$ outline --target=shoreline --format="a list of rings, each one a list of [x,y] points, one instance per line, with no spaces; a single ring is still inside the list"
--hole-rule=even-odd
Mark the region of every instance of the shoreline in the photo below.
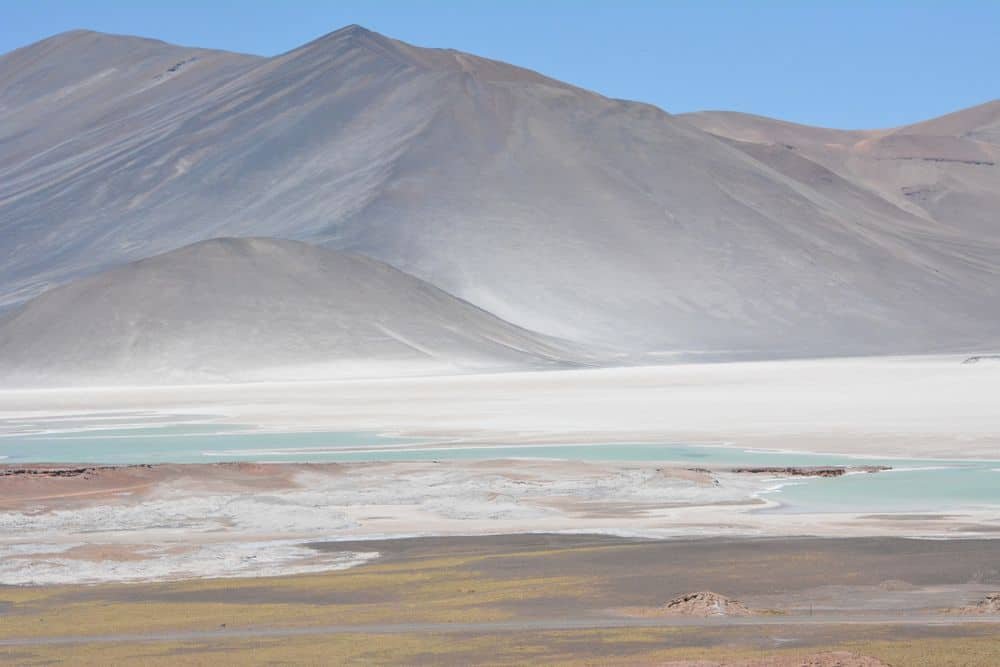
[[[273,453],[262,451],[261,456],[286,456],[290,453],[310,452],[316,454],[360,454],[386,452],[412,452],[468,450],[561,448],[614,446],[656,446],[735,450],[746,454],[791,455],[839,458],[861,461],[894,461],[966,464],[1000,464],[1000,458],[969,458],[957,453],[953,457],[912,455],[849,453],[775,447],[743,446],[735,442],[676,441],[651,436],[622,440],[605,440],[595,434],[569,442],[560,439],[556,433],[527,436],[509,435],[502,444],[500,435],[483,436],[483,442],[455,433],[434,436],[403,432],[372,432],[372,436],[379,438],[409,438],[434,440],[424,446],[414,443],[373,447],[326,447],[274,449]],[[338,435],[345,432],[320,429],[300,430],[284,429],[225,431],[209,433],[174,434],[169,437],[185,438],[190,437],[257,435]],[[34,437],[56,434],[62,436],[73,434],[66,440],[107,439],[125,439],[151,440],[166,437],[166,434],[119,435],[109,436],[87,435],[88,430],[68,430],[24,434],[0,433],[0,443],[3,438]],[[205,451],[205,462],[158,461],[150,465],[184,465],[250,463],[264,465],[273,463],[286,464],[332,463],[339,461],[221,459],[223,453]],[[103,466],[146,465],[142,462],[128,463],[37,460],[14,462],[4,465],[99,465]],[[573,461],[582,459],[575,457],[500,456],[495,459],[482,459]],[[167,428],[184,425],[179,422],[165,422],[162,426]],[[610,463],[625,462],[634,460],[598,459]],[[0,462],[9,460],[9,456],[0,456]],[[95,434],[105,429],[91,429]]]
[[[346,381],[88,390],[0,391],[0,431],[113,428],[133,421],[138,428],[154,423],[197,424],[204,433],[240,427],[256,432],[331,433],[338,448],[373,449],[363,443],[370,433],[427,440],[390,446],[417,450],[433,447],[506,447],[503,458],[306,464],[289,462],[158,464],[149,470],[115,466],[86,479],[58,480],[58,487],[0,476],[0,549],[86,542],[134,557],[147,544],[161,545],[145,555],[168,560],[176,573],[199,575],[199,549],[230,543],[222,558],[247,556],[246,576],[256,576],[246,545],[394,535],[515,534],[567,531],[672,537],[744,535],[891,536],[948,539],[1000,537],[1000,507],[983,505],[979,489],[947,502],[947,487],[922,511],[904,495],[896,505],[868,492],[833,507],[816,500],[807,512],[790,512],[778,486],[803,478],[725,472],[748,461],[706,466],[703,460],[585,461],[569,448],[565,459],[511,458],[518,448],[616,443],[730,449],[834,459],[836,465],[872,460],[981,466],[1000,469],[1000,414],[992,397],[1000,394],[1000,365],[966,364],[957,356],[776,361]],[[109,567],[53,555],[36,561],[40,576],[70,581],[109,576]],[[874,474],[880,479],[933,484],[936,478],[897,470]],[[31,437],[18,446],[15,438],[1,438],[0,456],[23,453]],[[828,483],[854,489],[865,476],[849,474]],[[990,484],[978,468],[972,475],[948,478]],[[87,444],[83,440],[58,452],[65,457]],[[305,552],[295,552],[286,563],[306,562]],[[4,470],[24,465],[7,459]],[[266,436],[253,445],[267,447]]]
[[[316,561],[316,542],[345,543],[361,540],[467,537],[486,535],[585,534],[656,540],[694,538],[902,537],[941,540],[1000,539],[1000,511],[945,508],[939,513],[888,512],[876,505],[839,512],[787,512],[768,491],[777,483],[821,479],[728,471],[726,466],[704,469],[644,462],[620,462],[502,460],[283,464],[222,463],[101,466],[27,466],[27,470],[71,470],[71,475],[40,473],[0,475],[0,583],[48,583],[177,580],[215,576],[221,562],[244,577],[323,570],[365,562],[367,556],[342,553],[326,562]],[[0,471],[25,468],[0,464]]]

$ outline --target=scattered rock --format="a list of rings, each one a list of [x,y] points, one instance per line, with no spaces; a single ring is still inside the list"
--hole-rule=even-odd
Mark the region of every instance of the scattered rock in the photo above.
[[[875,158],[878,160],[899,160],[904,161],[908,160],[915,161],[920,161],[936,163],[953,163],[977,166],[995,166],[996,162],[989,160],[984,160],[962,159],[943,157],[917,156],[894,156],[896,157]]]
[[[894,579],[890,579],[881,582],[878,587],[885,591],[893,592],[898,591],[908,591],[915,590],[917,587],[910,583],[902,580]]]
[[[165,76],[176,73],[186,65],[199,59],[195,56],[175,63],[170,66],[164,71],[158,74],[153,77],[154,80],[162,80]]]
[[[974,355],[976,356],[971,356],[965,359],[961,364],[975,364],[983,362],[1000,362],[1000,355]]]
[[[180,61],[167,68],[167,73],[174,73],[178,71],[183,67],[188,64],[197,60],[197,57],[192,57],[185,60]]]
[[[114,466],[110,465],[96,466],[72,467],[62,466],[56,467],[34,466],[0,466],[0,477],[30,477],[53,478],[67,478],[80,477],[89,478],[104,471],[113,470],[142,468],[149,469],[154,467],[150,464],[131,464],[133,465]]]
[[[891,470],[891,466],[803,466],[777,467],[765,466],[763,467],[746,467],[732,468],[728,472],[748,474],[773,474],[785,476],[832,477],[838,477],[851,472],[872,473]]]
[[[903,195],[910,199],[914,199],[918,201],[928,201],[941,192],[941,188],[936,186],[908,186],[901,189]]]
[[[702,617],[725,616],[749,616],[753,612],[742,603],[720,594],[709,591],[700,591],[686,594],[673,599],[666,604],[663,609],[667,614]]]
[[[952,610],[955,613],[966,615],[981,615],[1000,614],[1000,592],[986,594],[984,598],[972,604]]]

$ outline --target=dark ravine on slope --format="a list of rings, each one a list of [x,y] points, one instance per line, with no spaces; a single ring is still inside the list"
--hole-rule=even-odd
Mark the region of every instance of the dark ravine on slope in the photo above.
[[[51,290],[0,320],[0,377],[16,386],[46,385],[203,382],[279,378],[290,379],[563,367],[585,359],[572,345],[515,327],[418,279],[374,260],[291,241],[267,239],[214,239],[142,260]]]
[[[12,309],[53,286],[209,238],[259,236],[294,239],[379,259],[524,329],[645,360],[988,350],[1000,343],[1000,231],[996,223],[1000,170],[996,165],[1000,103],[894,131],[838,132],[740,116],[672,116],[650,105],[606,98],[520,68],[454,51],[418,48],[351,25],[273,59],[178,47],[151,40],[75,31],[0,56],[0,308]],[[30,359],[7,359],[7,365],[30,364]]]

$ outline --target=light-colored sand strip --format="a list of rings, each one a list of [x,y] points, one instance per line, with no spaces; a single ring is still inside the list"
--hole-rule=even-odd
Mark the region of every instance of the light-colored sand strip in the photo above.
[[[0,420],[57,414],[129,410],[213,417],[220,421],[276,429],[402,433],[503,443],[534,442],[654,442],[729,443],[736,446],[902,458],[997,458],[1000,454],[1000,414],[994,397],[1000,394],[1000,364],[962,364],[965,355],[938,357],[873,358],[713,364],[327,382],[278,383],[72,390],[0,391]]]
[[[80,584],[145,582],[205,578],[256,577],[319,572],[349,568],[377,558],[378,552],[320,552],[302,545],[299,541],[275,540],[258,542],[237,540],[230,542],[155,545],[94,549],[92,545],[52,545],[40,544],[0,545],[0,583],[10,585]],[[88,546],[91,551],[82,550],[81,546]]]

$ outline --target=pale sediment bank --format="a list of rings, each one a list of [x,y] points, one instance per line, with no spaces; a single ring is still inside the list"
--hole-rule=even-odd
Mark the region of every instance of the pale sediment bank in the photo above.
[[[232,464],[108,466],[6,466],[0,480],[0,583],[48,583],[152,580],[223,576],[261,576],[347,567],[373,558],[378,549],[345,548],[335,555],[319,555],[307,544],[391,537],[539,533],[584,533],[655,538],[702,536],[874,535],[946,538],[1000,535],[1000,512],[990,508],[938,514],[879,513],[877,506],[844,512],[761,512],[777,505],[765,491],[801,478],[802,470],[733,472],[724,469],[698,470],[661,464],[534,460],[379,462],[339,464]]]

